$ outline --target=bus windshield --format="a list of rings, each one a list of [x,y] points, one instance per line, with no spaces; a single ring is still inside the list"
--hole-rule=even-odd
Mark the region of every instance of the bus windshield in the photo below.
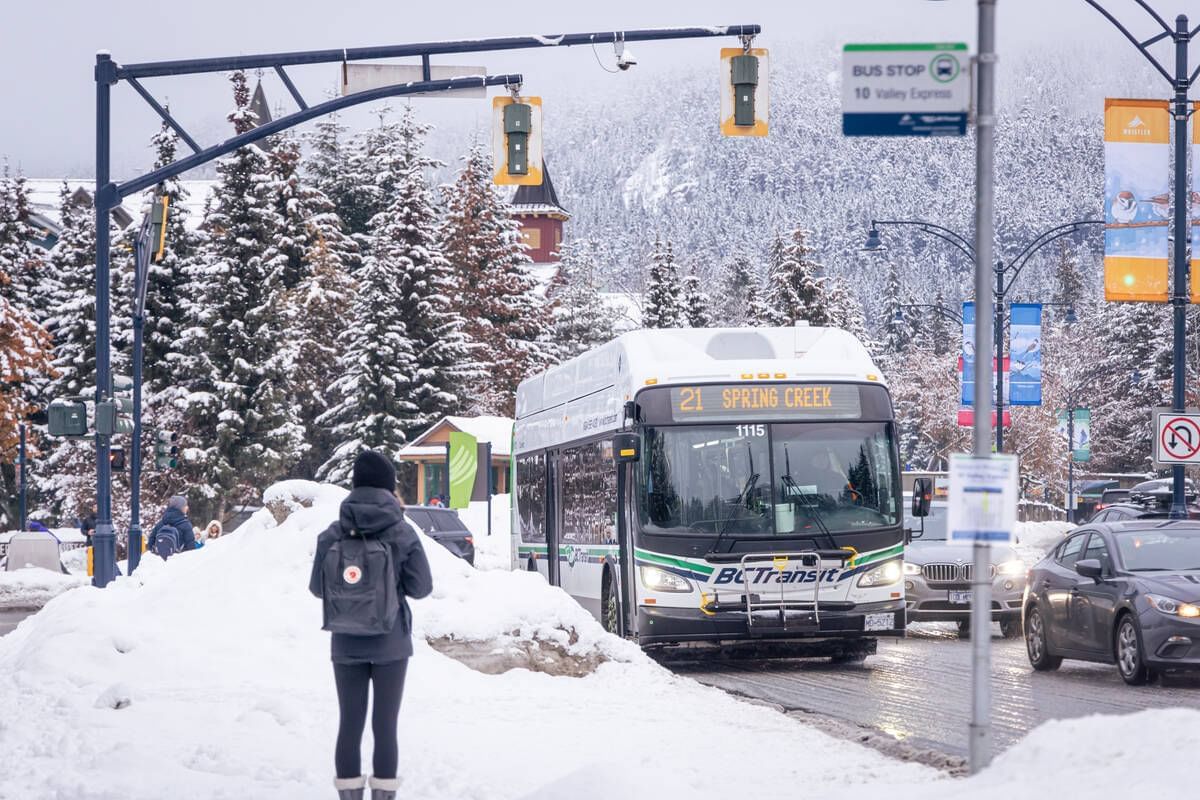
[[[699,425],[647,427],[639,483],[639,510],[643,531],[650,533],[769,536],[810,536],[824,533],[855,532],[899,525],[899,497],[893,459],[892,425],[885,422],[825,422],[817,423]]]

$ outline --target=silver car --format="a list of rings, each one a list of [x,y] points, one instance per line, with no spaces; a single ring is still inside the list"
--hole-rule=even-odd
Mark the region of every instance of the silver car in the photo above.
[[[943,500],[930,503],[929,515],[924,517],[905,516],[905,528],[912,538],[905,551],[904,581],[908,621],[956,621],[961,636],[968,635],[970,623],[971,583],[973,575],[973,553],[971,547],[947,542],[947,504]],[[1004,545],[991,547],[992,604],[993,620],[999,622],[1006,639],[1022,635],[1020,617],[1027,567],[1011,547]]]

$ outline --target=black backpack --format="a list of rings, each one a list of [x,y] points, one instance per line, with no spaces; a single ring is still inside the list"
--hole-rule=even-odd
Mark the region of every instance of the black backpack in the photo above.
[[[400,609],[394,560],[391,546],[375,537],[365,538],[353,528],[334,542],[324,556],[321,567],[323,608],[323,629],[336,633],[364,636],[382,635],[392,631]]]
[[[180,550],[181,538],[180,531],[175,527],[168,524],[164,524],[159,528],[155,537],[154,552],[165,560]]]

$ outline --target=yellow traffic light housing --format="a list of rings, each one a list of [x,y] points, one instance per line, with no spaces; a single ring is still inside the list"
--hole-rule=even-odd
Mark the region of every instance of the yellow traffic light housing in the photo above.
[[[721,89],[720,130],[724,136],[767,136],[769,128],[768,120],[769,100],[768,61],[768,50],[764,48],[739,47],[735,48],[722,48],[720,52],[722,84]]]
[[[533,96],[525,97],[513,95],[493,97],[493,157],[494,163],[493,182],[498,185],[541,185],[543,181],[542,154],[542,98]]]
[[[165,195],[156,195],[153,201],[151,213],[151,228],[150,235],[151,257],[154,262],[160,262],[165,254],[166,231],[170,198]]]

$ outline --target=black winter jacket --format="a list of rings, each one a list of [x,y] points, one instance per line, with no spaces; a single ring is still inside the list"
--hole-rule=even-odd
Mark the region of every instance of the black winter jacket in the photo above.
[[[339,519],[318,537],[309,589],[315,596],[322,597],[322,562],[332,543],[343,537],[345,530],[357,530],[364,538],[375,536],[391,545],[401,609],[391,633],[374,636],[361,636],[333,633],[331,637],[332,661],[345,664],[366,663],[381,664],[410,657],[413,651],[411,640],[411,613],[406,598],[423,598],[432,592],[432,580],[429,565],[419,538],[403,517],[403,508],[397,498],[386,490],[369,487],[354,488],[341,504]]]
[[[147,541],[147,549],[153,551],[158,533],[165,526],[170,525],[178,530],[180,537],[180,551],[195,550],[195,536],[194,529],[189,519],[178,508],[168,507],[164,512],[162,518],[154,527]]]

